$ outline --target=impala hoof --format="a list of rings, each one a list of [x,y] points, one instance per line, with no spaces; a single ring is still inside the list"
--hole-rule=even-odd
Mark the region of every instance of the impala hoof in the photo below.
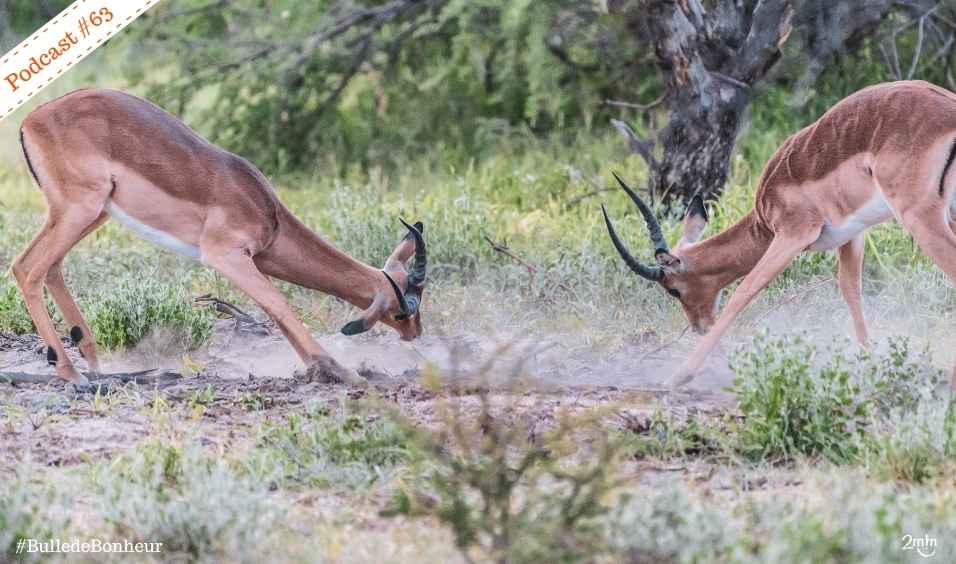
[[[672,378],[670,384],[671,391],[675,391],[679,389],[687,384],[694,379],[694,375],[692,372],[688,372],[683,370],[679,370]]]
[[[346,384],[356,386],[366,386],[368,382],[355,371],[340,364],[335,360],[330,357],[322,357],[313,362],[305,371],[297,371],[294,375],[295,379],[305,382],[315,382],[327,384]]]
[[[91,393],[94,391],[94,387],[87,378],[87,377],[81,374],[75,378],[67,380],[67,381],[77,393]]]

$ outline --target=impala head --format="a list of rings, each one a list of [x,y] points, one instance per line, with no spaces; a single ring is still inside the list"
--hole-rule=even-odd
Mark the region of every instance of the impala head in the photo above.
[[[422,332],[420,308],[426,281],[427,261],[427,249],[423,234],[423,224],[419,221],[413,226],[400,219],[408,232],[388,257],[382,270],[383,277],[390,289],[377,292],[370,306],[360,314],[358,318],[345,325],[341,330],[343,334],[353,335],[365,332],[380,321],[394,328],[400,335],[403,340],[410,341],[420,336]],[[406,264],[411,259],[410,267]]]
[[[651,210],[630,187],[619,178],[616,173],[612,173],[639,210],[647,225],[650,239],[654,247],[656,265],[645,265],[634,258],[618,236],[607,214],[606,208],[602,205],[605,222],[613,244],[625,262],[638,276],[659,284],[672,296],[678,299],[690,324],[695,331],[702,334],[708,331],[716,319],[717,301],[722,285],[695,271],[693,264],[689,264],[682,252],[686,246],[697,241],[707,224],[706,210],[700,196],[695,196],[685,212],[682,235],[676,248],[671,251],[663,237],[659,223]]]

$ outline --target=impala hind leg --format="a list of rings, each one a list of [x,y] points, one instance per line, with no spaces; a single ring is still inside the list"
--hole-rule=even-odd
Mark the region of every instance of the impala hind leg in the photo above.
[[[219,272],[238,288],[252,298],[259,306],[278,326],[303,361],[310,372],[317,369],[319,378],[327,380],[337,380],[355,384],[365,381],[355,372],[337,363],[315,340],[293,311],[283,295],[256,266],[250,256],[240,248],[222,252],[216,250],[210,251],[204,248],[202,252],[202,261]]]
[[[46,281],[46,286],[53,300],[61,312],[70,329],[70,336],[88,365],[90,372],[99,373],[100,367],[97,355],[94,335],[65,283],[62,267],[63,260],[61,260],[51,266],[47,274]],[[79,236],[78,242],[102,225],[109,218],[108,214],[104,212]]]
[[[950,279],[952,283],[956,286],[956,236],[943,218],[938,209],[932,206],[928,206],[924,209],[918,210],[909,210],[902,215],[902,222],[904,226],[911,234],[918,245]],[[954,365],[951,377],[951,388],[956,390],[956,365]]]
[[[734,320],[761,290],[791,263],[794,258],[819,236],[819,227],[814,231],[800,235],[776,236],[753,270],[745,276],[726,305],[712,329],[703,337],[691,356],[678,370],[672,378],[672,387],[678,387],[690,381],[703,364],[709,354],[716,346],[722,336]]]
[[[862,271],[864,252],[864,238],[862,233],[838,249],[838,284],[844,299],[849,308],[854,325],[855,333],[859,342],[864,345],[868,342],[868,334],[865,320],[862,309]]]
[[[48,360],[55,365],[57,376],[81,385],[88,385],[88,380],[76,370],[66,353],[45,305],[43,289],[51,268],[60,263],[67,253],[98,220],[102,212],[102,207],[75,203],[61,211],[51,209],[44,225],[29,245],[15,260],[11,268],[32,319],[40,336],[48,347]]]

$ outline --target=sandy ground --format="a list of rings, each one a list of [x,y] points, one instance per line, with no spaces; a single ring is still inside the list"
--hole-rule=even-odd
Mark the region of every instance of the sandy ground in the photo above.
[[[103,367],[106,372],[150,368],[168,368],[185,373],[183,379],[158,387],[145,386],[114,389],[106,399],[77,394],[58,381],[45,385],[0,385],[0,467],[15,465],[20,454],[29,450],[35,461],[59,467],[119,453],[157,430],[148,405],[157,398],[180,408],[201,400],[204,414],[195,426],[204,443],[227,445],[262,421],[315,402],[336,403],[345,395],[355,398],[368,394],[367,390],[301,381],[292,375],[303,367],[289,344],[279,335],[235,333],[230,321],[222,321],[209,348],[192,354],[187,362],[197,373],[185,372],[183,359],[156,354],[165,347],[149,342],[128,353],[106,358]],[[407,344],[390,333],[378,332],[351,338],[340,335],[317,335],[320,341],[336,358],[368,377],[378,393],[423,424],[436,423],[436,395],[422,386],[422,374],[431,367],[440,368],[448,387],[480,385],[489,385],[495,394],[510,395],[519,374],[534,374],[520,379],[528,405],[527,416],[547,424],[558,410],[582,410],[601,405],[620,405],[632,415],[649,414],[660,406],[663,397],[669,405],[695,410],[730,409],[733,398],[721,389],[732,376],[721,359],[679,394],[665,391],[669,369],[681,359],[655,338],[623,345],[611,355],[542,340],[523,342],[505,334],[494,339],[474,335],[428,336]],[[0,339],[0,367],[4,370],[34,373],[53,373],[39,352],[41,345],[35,336],[7,337]],[[475,375],[484,372],[488,380]]]
[[[699,337],[690,334],[662,339],[652,332],[630,334],[609,347],[573,336],[500,331],[493,335],[458,330],[453,336],[429,333],[412,343],[401,342],[391,330],[376,330],[354,337],[328,333],[315,335],[334,357],[368,377],[381,395],[424,424],[434,420],[435,395],[423,384],[424,374],[439,373],[449,388],[489,385],[495,394],[513,394],[517,375],[521,375],[521,392],[532,398],[531,416],[547,420],[558,409],[611,405],[641,415],[662,408],[689,411],[734,410],[734,397],[725,390],[732,378],[727,359],[729,352],[747,342],[758,324],[776,335],[810,329],[810,339],[821,345],[846,344],[850,326],[846,309],[835,288],[823,286],[758,304],[752,315],[738,324],[711,356],[705,369],[680,392],[670,392],[667,385],[674,368],[688,356]],[[12,465],[21,452],[30,450],[47,464],[69,464],[123,450],[156,429],[146,406],[156,398],[180,408],[201,400],[205,408],[198,429],[203,441],[227,443],[236,435],[268,419],[312,402],[337,402],[346,394],[358,398],[369,391],[297,380],[292,374],[304,368],[289,344],[278,334],[236,333],[232,321],[222,320],[209,347],[185,356],[159,335],[129,352],[105,358],[106,372],[165,367],[184,374],[183,378],[160,388],[144,386],[114,390],[106,399],[75,395],[60,382],[43,385],[0,385],[0,466]],[[936,355],[941,367],[949,364],[954,339],[940,329],[949,319],[941,314],[930,324],[899,299],[893,299],[894,310],[869,307],[872,337],[905,334],[915,337],[915,344],[929,343],[945,353]],[[50,374],[36,336],[16,337],[0,334],[0,370]],[[68,351],[82,365],[72,346]]]

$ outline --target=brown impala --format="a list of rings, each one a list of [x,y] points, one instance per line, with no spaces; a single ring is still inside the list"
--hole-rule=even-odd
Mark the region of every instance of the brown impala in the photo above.
[[[310,370],[316,370],[326,378],[353,380],[359,376],[335,362],[306,329],[267,275],[337,296],[364,310],[357,318],[343,327],[342,332],[350,336],[367,330],[380,320],[396,329],[405,341],[421,335],[420,307],[426,274],[426,250],[421,222],[414,227],[402,221],[408,232],[379,270],[349,257],[305,226],[282,204],[265,176],[251,163],[206,141],[169,113],[140,98],[116,91],[94,89],[75,91],[35,110],[22,122],[21,143],[27,164],[49,206],[46,224],[13,263],[12,270],[39,333],[48,346],[48,358],[61,378],[83,385],[87,382],[68,359],[43,301],[44,283],[71,328],[70,334],[93,372],[99,372],[94,337],[64,282],[61,263],[71,247],[112,217],[149,241],[199,261],[215,269],[256,302],[272,318]],[[410,270],[405,263],[415,256]]]
[[[861,274],[864,248],[863,231],[895,217],[936,265],[956,283],[956,237],[951,226],[956,218],[956,185],[951,170],[956,151],[956,94],[923,81],[902,81],[868,87],[839,102],[814,123],[791,136],[767,163],[760,179],[753,210],[726,231],[697,243],[707,219],[699,199],[688,206],[681,243],[671,252],[651,211],[629,187],[617,179],[642,213],[655,249],[656,266],[643,265],[630,255],[615,232],[605,210],[604,216],[612,241],[627,264],[639,276],[658,283],[679,300],[691,325],[699,333],[707,332],[690,358],[678,370],[672,383],[678,386],[690,380],[735,318],[754,297],[802,251],[838,250],[838,284],[851,312],[858,341],[866,343],[867,331],[861,307]],[[742,277],[742,281],[715,322],[718,297],[722,288]],[[956,367],[951,384],[956,388]]]

